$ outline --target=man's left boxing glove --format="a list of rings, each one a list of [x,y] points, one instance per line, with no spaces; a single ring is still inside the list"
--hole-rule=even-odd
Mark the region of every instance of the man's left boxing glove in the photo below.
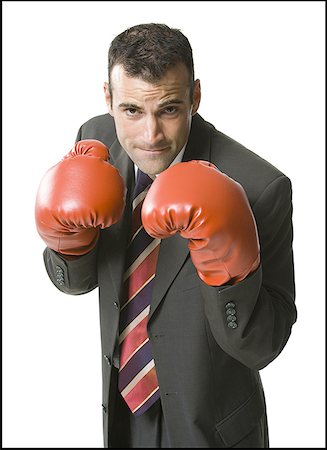
[[[48,170],[42,179],[37,193],[35,209],[35,219],[38,232],[48,247],[64,255],[80,256],[87,253],[94,248],[98,239],[100,229],[109,227],[121,218],[125,205],[125,195],[126,191],[123,179],[116,168],[109,163],[109,150],[103,143],[97,140],[88,139],[77,142],[71,151],[57,164]]]
[[[179,232],[182,237],[187,238],[192,260],[201,279],[207,284],[213,286],[220,286],[224,284],[233,284],[242,280],[259,266],[260,260],[259,242],[255,220],[245,192],[241,185],[220,171],[212,164],[206,161],[192,160],[194,161],[177,163],[159,174],[153,183],[144,201],[142,209],[142,222],[147,233],[156,238],[167,238]]]

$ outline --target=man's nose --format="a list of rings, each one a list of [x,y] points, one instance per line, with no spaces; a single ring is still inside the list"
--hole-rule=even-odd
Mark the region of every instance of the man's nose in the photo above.
[[[150,146],[154,146],[163,141],[164,137],[162,127],[158,118],[154,116],[149,116],[147,118],[144,130],[144,139],[146,143]]]

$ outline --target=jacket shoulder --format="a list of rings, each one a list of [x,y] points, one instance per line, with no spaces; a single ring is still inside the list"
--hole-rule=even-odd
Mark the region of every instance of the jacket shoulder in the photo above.
[[[212,124],[207,123],[207,129],[210,134],[210,145],[211,149],[210,154],[211,161],[223,172],[241,184],[247,193],[251,203],[256,201],[264,190],[277,179],[283,180],[286,185],[291,185],[290,181],[284,173],[268,161],[243,145],[215,128]]]
[[[102,142],[110,148],[113,143],[117,138],[115,124],[113,118],[108,114],[99,115],[89,119],[83,124],[81,126],[77,134],[76,142],[83,139],[96,139]]]

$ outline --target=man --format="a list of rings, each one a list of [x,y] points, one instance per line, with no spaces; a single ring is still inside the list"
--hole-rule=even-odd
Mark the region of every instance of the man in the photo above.
[[[290,180],[276,168],[216,129],[197,113],[201,98],[200,81],[194,79],[192,51],[187,38],[179,31],[160,24],[145,24],[130,28],[114,39],[109,50],[109,82],[103,86],[109,113],[91,119],[80,127],[75,147],[62,161],[48,171],[41,183],[36,202],[36,221],[39,233],[47,244],[44,254],[45,265],[51,281],[64,293],[81,295],[99,286],[101,334],[103,357],[103,418],[105,447],[210,448],[237,447],[241,448],[268,447],[268,431],[264,396],[259,371],[279,355],[288,340],[296,317],[292,245],[292,205]]]

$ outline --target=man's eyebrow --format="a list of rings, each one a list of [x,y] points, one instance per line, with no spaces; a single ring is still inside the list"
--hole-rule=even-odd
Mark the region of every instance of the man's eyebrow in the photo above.
[[[182,104],[184,103],[184,101],[177,98],[173,98],[175,99],[170,99],[163,102],[158,105],[159,108],[164,108],[171,105]],[[143,109],[139,106],[133,103],[123,102],[118,105],[119,109],[120,108],[132,109],[139,110]]]
[[[158,107],[163,108],[171,105],[178,104],[183,104],[184,102],[184,101],[177,98],[175,99],[171,99],[167,100],[162,103],[159,104]]]
[[[125,103],[123,102],[118,105],[119,108],[127,108],[139,110],[142,109],[139,106],[132,103]]]

